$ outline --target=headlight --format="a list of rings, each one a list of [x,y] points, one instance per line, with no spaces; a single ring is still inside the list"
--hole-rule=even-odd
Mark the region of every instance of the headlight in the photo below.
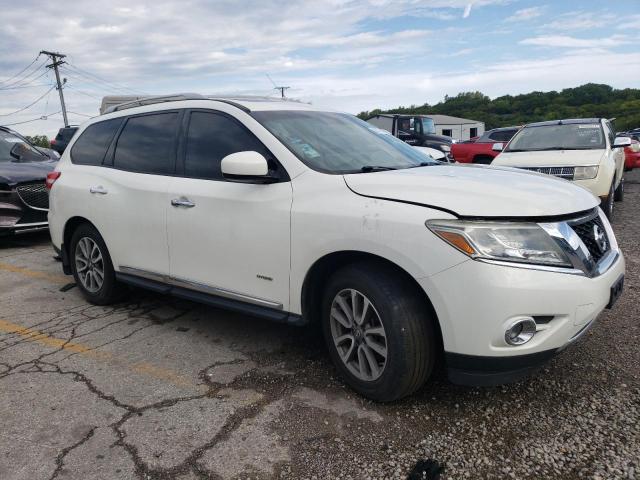
[[[427,227],[439,237],[454,247],[472,258],[562,267],[572,267],[570,260],[557,243],[537,224],[530,223],[495,222],[448,220],[435,220],[426,222]]]
[[[574,180],[581,180],[592,179],[597,176],[599,167],[597,166],[577,166],[574,170]]]

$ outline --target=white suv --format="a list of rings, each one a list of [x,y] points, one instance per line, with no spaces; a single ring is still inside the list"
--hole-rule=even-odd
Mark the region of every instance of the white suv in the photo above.
[[[49,219],[53,244],[62,254],[64,272],[73,274],[82,293],[91,303],[104,304],[118,300],[126,283],[291,324],[317,323],[322,327],[332,360],[352,388],[373,400],[388,401],[410,394],[426,381],[440,357],[452,382],[488,386],[522,377],[584,334],[605,307],[612,305],[622,290],[624,262],[612,230],[594,195],[561,179],[511,170],[439,164],[397,139],[348,114],[329,112],[296,102],[183,96],[139,100],[122,106],[81,126],[47,183],[51,186]]]
[[[518,131],[505,148],[493,161],[492,165],[512,166],[546,174],[550,174],[576,183],[600,198],[603,209],[609,218],[613,215],[614,201],[623,201],[624,191],[624,168],[625,156],[623,148],[631,144],[631,139],[627,137],[616,137],[613,128],[608,120],[600,118],[585,118],[579,119],[556,120],[529,124]],[[494,144],[494,149],[501,151],[503,144]]]

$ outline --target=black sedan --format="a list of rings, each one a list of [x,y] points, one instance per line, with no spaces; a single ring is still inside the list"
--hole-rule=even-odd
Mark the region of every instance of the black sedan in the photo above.
[[[48,192],[45,186],[46,175],[53,170],[59,157],[56,152],[34,146],[27,139],[5,127],[0,127],[0,236],[11,234],[48,229],[47,215],[49,206]]]

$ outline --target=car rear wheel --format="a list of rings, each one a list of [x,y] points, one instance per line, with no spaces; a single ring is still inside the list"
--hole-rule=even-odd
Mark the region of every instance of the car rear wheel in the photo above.
[[[412,393],[422,386],[432,372],[436,358],[436,347],[434,321],[429,314],[429,310],[413,285],[391,268],[381,265],[361,263],[347,266],[335,273],[331,278],[324,294],[322,327],[331,358],[349,386],[362,395],[373,400],[383,402],[396,400]]]
[[[121,299],[125,291],[125,287],[116,281],[114,268],[107,248],[99,232],[92,226],[88,224],[83,224],[76,229],[72,236],[70,248],[70,257],[73,275],[77,285],[85,298],[91,303],[99,305],[105,305],[113,303]]]
[[[625,181],[623,176],[618,186],[615,190],[614,200],[617,201],[623,201],[624,199],[624,185]]]

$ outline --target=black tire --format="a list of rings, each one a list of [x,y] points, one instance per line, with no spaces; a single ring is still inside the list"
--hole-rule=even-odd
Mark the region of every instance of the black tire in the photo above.
[[[385,402],[393,401],[411,394],[421,387],[429,377],[434,367],[437,356],[436,330],[434,326],[435,319],[429,314],[430,310],[414,285],[391,267],[374,263],[355,263],[347,266],[334,273],[328,283],[324,293],[322,305],[322,328],[331,358],[348,385],[358,393],[374,401]],[[332,304],[337,295],[348,289],[354,289],[363,294],[370,301],[379,317],[386,334],[387,357],[382,372],[378,378],[373,380],[363,380],[352,373],[343,361],[333,340],[330,317]]]
[[[77,286],[86,300],[95,305],[106,305],[114,303],[122,299],[127,290],[125,286],[116,281],[115,272],[108,250],[104,241],[98,231],[91,225],[86,223],[79,226],[73,233],[70,244],[69,257],[73,275]],[[104,275],[103,282],[99,290],[92,292],[87,289],[81,280],[78,271],[78,267],[75,257],[79,241],[85,238],[91,239],[98,247],[102,256],[102,263]]]
[[[609,220],[612,220],[614,211],[614,200],[615,194],[614,183],[612,182],[609,193],[605,201],[601,201],[601,207]]]
[[[615,201],[619,202],[624,200],[624,183],[625,181],[623,176],[618,186],[615,190],[614,199]]]
[[[478,155],[473,158],[473,162],[471,163],[478,164],[483,164],[487,165],[491,164],[494,158],[490,156],[486,155]]]

